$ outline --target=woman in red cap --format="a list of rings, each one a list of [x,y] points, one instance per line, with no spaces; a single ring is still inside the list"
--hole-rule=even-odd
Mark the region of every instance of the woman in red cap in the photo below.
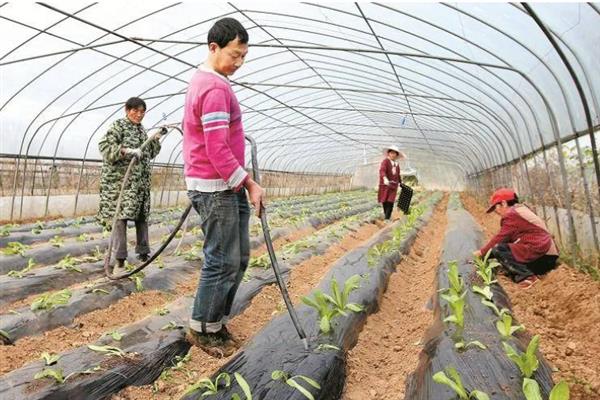
[[[400,150],[395,146],[390,146],[386,148],[387,156],[380,164],[379,177],[378,202],[382,204],[384,212],[385,223],[390,221],[391,216],[399,184],[401,183],[400,170],[399,164],[397,160],[401,154]]]
[[[501,216],[501,229],[484,247],[474,252],[474,256],[484,256],[491,249],[491,257],[497,259],[510,277],[523,288],[529,288],[538,280],[537,276],[548,272],[556,267],[558,256],[558,250],[543,220],[525,205],[519,203],[516,193],[512,189],[502,188],[495,191],[490,200],[490,206],[487,212],[494,212]]]

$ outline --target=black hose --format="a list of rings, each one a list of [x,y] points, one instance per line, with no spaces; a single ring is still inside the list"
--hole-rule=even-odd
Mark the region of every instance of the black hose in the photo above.
[[[299,336],[303,343],[305,350],[308,350],[308,343],[306,335],[301,325],[296,312],[289,296],[285,283],[282,278],[272,241],[269,228],[265,208],[261,205],[260,219],[266,246],[268,251],[272,267],[280,290],[289,314],[292,320],[294,326]],[[249,136],[245,136],[245,139],[251,144],[251,158],[252,162],[253,178],[256,183],[260,184],[260,176],[258,167],[256,142]]]

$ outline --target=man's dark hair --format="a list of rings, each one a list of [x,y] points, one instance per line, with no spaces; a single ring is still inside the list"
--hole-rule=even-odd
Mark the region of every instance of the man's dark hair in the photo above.
[[[147,108],[146,103],[141,98],[135,97],[130,97],[125,104],[125,108],[127,111],[133,109],[137,109],[143,106],[144,112]]]
[[[209,31],[207,40],[209,44],[213,42],[217,44],[221,48],[226,47],[229,42],[238,38],[240,43],[244,44],[248,43],[249,37],[247,32],[240,22],[233,18],[224,18],[215,22],[215,23]]]
[[[513,200],[508,200],[507,202],[507,206],[512,206],[520,202],[519,201],[519,200],[517,195],[515,193],[515,196]]]

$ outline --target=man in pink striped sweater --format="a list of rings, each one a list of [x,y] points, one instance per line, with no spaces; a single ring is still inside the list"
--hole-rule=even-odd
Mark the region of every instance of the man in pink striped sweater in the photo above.
[[[247,195],[259,216],[263,199],[263,189],[249,177],[244,168],[244,135],[240,106],[228,79],[243,63],[248,50],[248,33],[236,19],[225,18],[216,22],[208,34],[209,56],[192,77],[186,94],[183,123],[184,138],[183,142],[184,174],[189,197],[201,220],[201,225],[204,235],[204,262],[194,303],[187,337],[190,342],[215,357],[227,357],[236,350],[237,344],[225,326],[230,312],[234,297],[247,267],[250,253],[249,238],[249,208]]]

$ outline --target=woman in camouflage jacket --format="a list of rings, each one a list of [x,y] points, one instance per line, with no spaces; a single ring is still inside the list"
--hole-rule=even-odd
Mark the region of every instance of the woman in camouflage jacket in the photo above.
[[[140,147],[147,139],[146,131],[141,123],[146,110],[146,103],[141,99],[134,97],[128,100],[125,105],[126,117],[116,120],[99,143],[99,148],[104,162],[102,168],[100,188],[100,204],[97,218],[104,227],[111,230],[117,202],[124,176],[132,157],[138,157],[138,162],[133,166],[128,183],[124,188],[118,220],[113,235],[113,246],[118,269],[122,267],[127,256],[126,226],[128,220],[135,220],[137,241],[136,251],[140,260],[145,261],[150,251],[148,240],[148,219],[150,208],[151,171],[150,160],[158,154],[161,148],[159,140],[160,132],[154,135],[152,140],[142,151]]]

